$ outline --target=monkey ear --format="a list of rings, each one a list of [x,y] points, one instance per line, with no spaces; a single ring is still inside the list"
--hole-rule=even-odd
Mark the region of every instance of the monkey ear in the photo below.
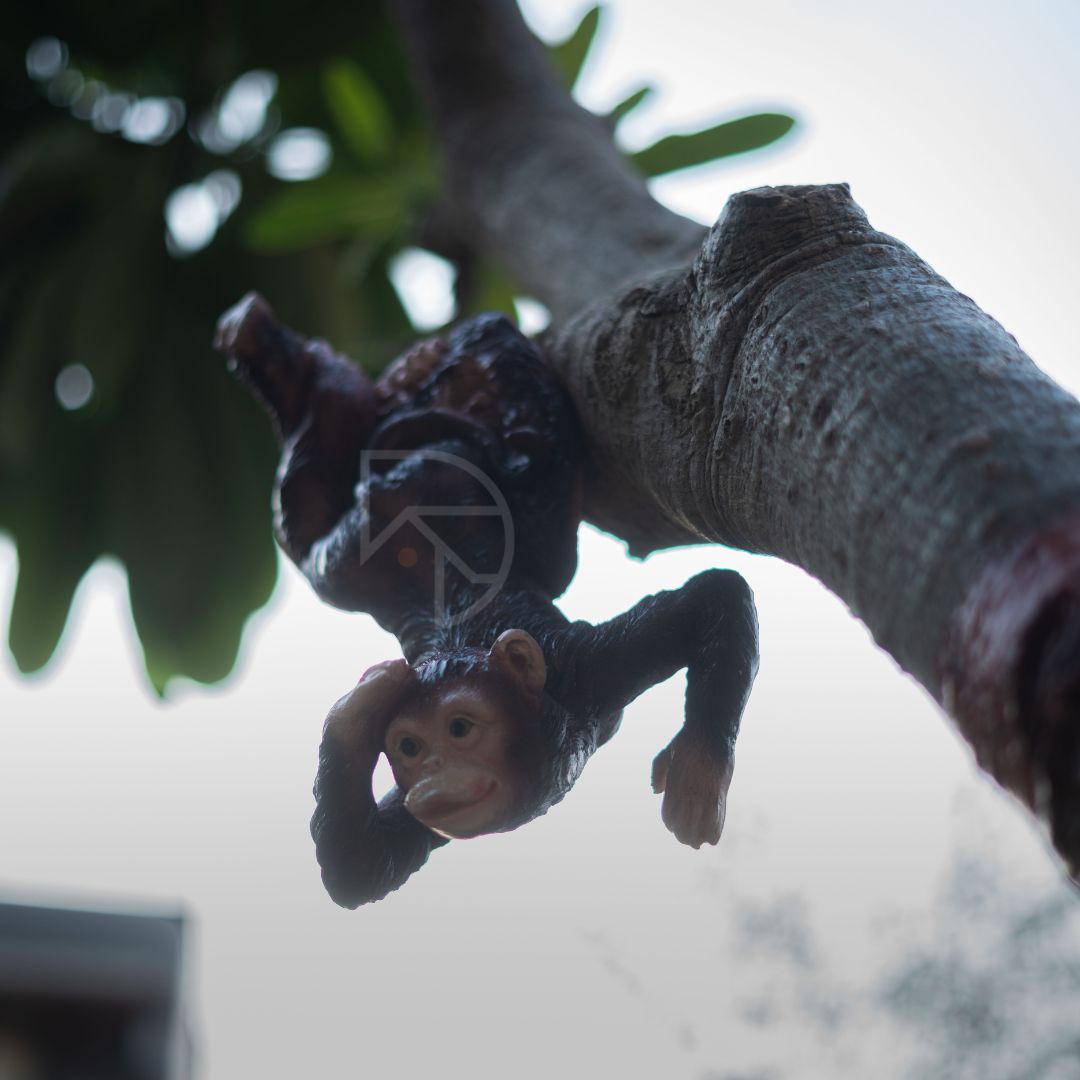
[[[503,632],[491,647],[491,656],[532,695],[537,696],[542,694],[546,681],[546,664],[542,650],[532,636],[523,629],[511,629]]]

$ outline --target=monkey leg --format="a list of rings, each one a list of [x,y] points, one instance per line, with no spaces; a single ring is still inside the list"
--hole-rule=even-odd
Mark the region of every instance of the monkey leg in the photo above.
[[[319,418],[341,424],[359,405],[368,421],[364,429],[371,427],[375,406],[371,383],[361,370],[321,340],[304,338],[280,322],[269,305],[259,294],[251,292],[222,316],[218,324],[213,346],[226,355],[230,370],[264,406],[270,415],[280,442],[284,444],[312,421],[313,413],[329,409],[329,415]],[[340,405],[332,405],[329,399],[337,399]]]
[[[292,560],[301,566],[314,543],[331,532],[352,505],[360,454],[376,421],[376,402],[369,378],[355,365],[331,349],[324,341],[305,339],[280,323],[262,297],[252,292],[220,319],[214,345],[227,355],[230,369],[268,410],[283,450],[274,489],[275,531],[279,543]]]

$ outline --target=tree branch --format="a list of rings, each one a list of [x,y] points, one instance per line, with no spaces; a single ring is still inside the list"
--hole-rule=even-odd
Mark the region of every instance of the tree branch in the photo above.
[[[558,320],[626,281],[628,274],[683,264],[692,258],[706,234],[701,226],[667,210],[650,197],[643,180],[616,149],[604,121],[574,104],[549,64],[546,53],[525,26],[515,5],[501,0],[445,3],[438,0],[392,0],[418,82],[434,120],[445,172],[443,198],[457,213],[462,233],[506,271],[524,291],[546,303]]]
[[[1007,332],[897,240],[874,231],[843,185],[759,189],[734,196],[710,232],[658,206],[616,150],[602,123],[570,102],[510,0],[394,0],[417,74],[432,106],[447,174],[448,197],[478,245],[557,315],[544,344],[574,397],[590,443],[587,516],[628,542],[634,554],[703,539],[779,556],[806,569],[844,599],[889,653],[953,713],[984,767],[1050,824],[1053,840],[1076,875],[1080,861],[1080,405],[1039,371]]]

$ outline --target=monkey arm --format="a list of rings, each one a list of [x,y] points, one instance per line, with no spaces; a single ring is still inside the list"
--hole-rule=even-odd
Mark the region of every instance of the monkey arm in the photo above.
[[[383,733],[410,673],[406,661],[397,661],[373,668],[354,689],[332,708],[324,726],[315,788],[316,808],[310,825],[324,884],[333,901],[349,909],[380,899],[403,884],[426,861],[431,851],[447,842],[416,821],[405,809],[403,794],[396,788],[377,805],[371,791],[372,775],[382,747]]]
[[[672,743],[658,755],[653,768],[653,789],[665,792],[663,818],[679,839],[694,846],[719,840],[739,723],[758,667],[757,619],[752,594],[743,577],[732,571],[711,570],[695,576],[681,588],[647,597],[625,613],[595,627],[576,622],[567,630],[563,656],[559,657],[561,691],[569,708],[600,718],[619,711],[647,689],[684,667],[688,670],[685,721]]]
[[[651,687],[687,667],[686,729],[713,751],[731,753],[739,721],[758,667],[757,622],[752,594],[743,577],[731,570],[709,570],[695,576],[680,588],[647,596],[626,612],[594,627],[581,622],[570,625],[558,657],[564,699],[570,708],[602,716],[619,711]]]

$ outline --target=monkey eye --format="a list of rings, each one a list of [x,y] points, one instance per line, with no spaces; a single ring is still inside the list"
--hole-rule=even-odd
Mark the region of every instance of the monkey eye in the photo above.
[[[409,758],[416,757],[420,752],[421,747],[419,741],[411,736],[403,736],[399,742],[398,747],[402,755]]]
[[[473,721],[466,717],[462,716],[458,716],[451,719],[448,728],[449,734],[455,738],[463,738],[471,731],[474,725]]]

